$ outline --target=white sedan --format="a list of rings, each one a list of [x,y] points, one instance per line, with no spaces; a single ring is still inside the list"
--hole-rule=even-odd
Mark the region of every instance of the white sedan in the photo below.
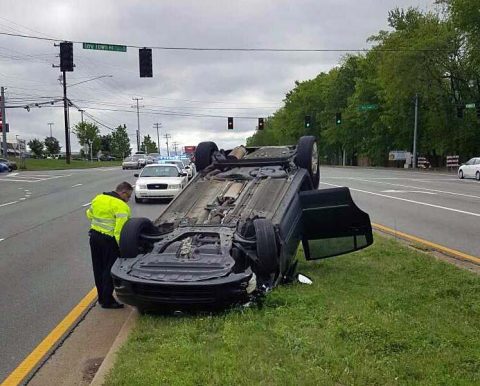
[[[138,178],[135,184],[135,188],[134,192],[135,198],[135,202],[141,202],[145,199],[162,198],[172,198],[179,194],[188,182],[187,174],[182,171],[174,164],[150,164],[145,166],[140,174],[134,174]]]
[[[472,158],[460,167],[458,171],[458,175],[460,179],[467,178],[474,178],[478,181],[480,181],[480,157],[474,157],[476,158]]]

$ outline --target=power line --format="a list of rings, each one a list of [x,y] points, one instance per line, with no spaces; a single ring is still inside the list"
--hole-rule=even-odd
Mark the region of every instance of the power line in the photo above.
[[[307,53],[322,52],[368,52],[372,50],[370,48],[352,49],[348,48],[334,49],[329,48],[325,49],[314,49],[292,48],[244,48],[198,47],[178,47],[156,46],[148,46],[149,48],[157,50],[184,51],[209,51],[232,52],[238,51],[245,52],[303,52]],[[452,49],[427,48],[423,49],[419,48],[394,48],[396,49],[375,48],[375,52],[448,52]],[[0,35],[47,41],[58,42],[62,40],[30,35],[0,32]],[[137,45],[121,44],[130,48],[138,48],[138,49],[146,47],[145,45]],[[68,40],[71,42],[77,44],[83,44],[83,42],[81,41]]]

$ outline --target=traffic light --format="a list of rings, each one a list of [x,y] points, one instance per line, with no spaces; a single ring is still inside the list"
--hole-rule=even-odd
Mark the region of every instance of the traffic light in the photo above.
[[[463,118],[464,110],[464,106],[457,106],[456,110],[457,116],[457,118]]]
[[[258,130],[263,130],[264,128],[264,118],[258,118]]]
[[[74,67],[73,60],[73,43],[71,42],[61,42],[60,45],[60,67],[61,71],[72,72]]]
[[[152,49],[146,48],[141,48],[143,49],[139,49],[139,59],[140,77],[153,77],[152,60]]]
[[[311,117],[312,116],[308,115],[306,117],[305,115],[304,122],[304,126],[307,130],[308,129],[311,127]]]
[[[340,125],[342,120],[341,115],[340,111],[339,113],[338,111],[336,114],[336,125]]]
[[[229,130],[233,130],[233,117],[228,117],[228,128]]]

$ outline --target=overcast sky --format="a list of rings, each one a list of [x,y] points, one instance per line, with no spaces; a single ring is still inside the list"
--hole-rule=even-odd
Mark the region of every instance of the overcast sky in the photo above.
[[[268,117],[281,106],[286,93],[294,87],[294,82],[307,80],[337,65],[344,53],[321,52],[311,53],[285,52],[266,52],[153,50],[153,78],[139,78],[138,49],[129,47],[126,53],[86,50],[80,44],[74,44],[74,72],[67,73],[68,97],[85,111],[84,119],[90,122],[92,117],[106,126],[98,125],[104,135],[120,124],[126,124],[134,152],[136,148],[137,117],[134,98],[140,98],[140,129],[142,136],[148,134],[157,142],[157,133],[153,123],[161,123],[160,132],[162,151],[166,150],[164,134],[168,133],[180,146],[195,145],[202,140],[214,140],[223,148],[245,143],[246,138],[254,133],[258,117]],[[422,10],[434,10],[433,0],[264,0],[253,1],[111,0],[83,1],[0,0],[0,32],[83,42],[91,42],[152,47],[322,49],[368,49],[366,38],[387,27],[387,12],[394,8],[418,7]],[[59,69],[51,66],[58,63],[59,48],[51,41],[0,35],[0,86],[6,87],[7,106],[48,101],[63,97]],[[62,103],[28,110],[21,108],[7,109],[7,120],[10,124],[10,136],[28,139],[49,137],[50,122],[54,137],[58,138],[64,151],[65,135]],[[80,113],[74,108],[70,108],[71,127],[81,120]],[[235,116],[234,131],[227,131],[227,116]],[[72,151],[79,151],[79,144],[72,133]],[[72,84],[101,76],[106,76],[76,85]]]

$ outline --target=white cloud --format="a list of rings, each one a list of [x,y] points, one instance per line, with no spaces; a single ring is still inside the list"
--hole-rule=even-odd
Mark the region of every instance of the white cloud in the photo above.
[[[132,97],[143,97],[140,121],[142,134],[149,134],[156,140],[155,122],[162,122],[161,133],[169,132],[180,145],[191,145],[203,140],[216,140],[222,148],[245,142],[254,131],[257,117],[272,115],[295,82],[313,78],[321,71],[327,71],[339,62],[342,53],[221,52],[153,50],[154,79],[139,79],[137,49],[129,47],[127,53],[85,50],[77,43],[74,47],[75,72],[67,74],[69,84],[103,75],[113,75],[69,88],[69,98],[109,127],[126,123],[132,140],[137,126],[137,118]],[[227,2],[223,1],[139,1],[124,0],[92,1],[2,0],[2,12],[0,16],[0,32],[17,33],[87,42],[95,42],[156,47],[266,48],[355,49],[367,47],[366,38],[387,27],[387,12],[396,7],[418,6],[422,9],[431,9],[433,0],[306,0],[292,1],[280,0]],[[58,79],[60,72],[51,65],[58,62],[58,47],[54,47],[53,42],[18,38],[0,35],[0,84],[7,87],[8,104],[18,104],[61,96],[62,90]],[[35,137],[43,138],[49,134],[48,122],[54,122],[53,134],[64,144],[63,108],[46,107],[39,109],[9,109],[6,115],[13,133],[28,139]],[[227,132],[225,118],[165,115],[165,111],[181,113],[237,117],[234,132]],[[80,120],[80,113],[70,108],[71,126]],[[73,150],[79,149],[76,139],[72,136]],[[108,133],[108,129],[100,126],[102,133]]]

